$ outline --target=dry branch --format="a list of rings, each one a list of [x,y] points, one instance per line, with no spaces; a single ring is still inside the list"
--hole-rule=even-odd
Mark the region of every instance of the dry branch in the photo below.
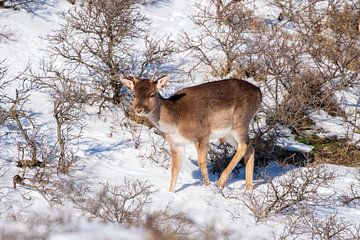
[[[330,183],[335,177],[334,172],[330,171],[325,167],[310,167],[292,171],[283,177],[276,179],[271,179],[264,185],[259,187],[252,192],[246,193],[244,203],[253,213],[257,220],[261,220],[270,216],[285,212],[299,206],[304,205],[320,204],[322,201],[321,196],[318,192],[319,188],[323,187]]]

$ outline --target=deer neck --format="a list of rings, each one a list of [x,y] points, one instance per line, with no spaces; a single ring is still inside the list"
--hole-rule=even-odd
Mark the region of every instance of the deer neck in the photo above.
[[[172,130],[172,128],[176,126],[177,116],[177,111],[174,110],[174,104],[169,101],[169,100],[165,99],[160,96],[157,103],[155,108],[148,116],[149,120],[161,131],[165,133],[167,133]],[[169,126],[172,126],[171,129],[169,129]]]

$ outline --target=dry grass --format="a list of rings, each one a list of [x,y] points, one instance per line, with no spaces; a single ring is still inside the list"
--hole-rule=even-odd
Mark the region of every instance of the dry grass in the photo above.
[[[148,118],[144,117],[137,116],[134,112],[130,110],[126,110],[125,112],[125,116],[132,121],[134,121],[134,122],[148,127],[149,128],[153,128],[154,126],[150,121]]]
[[[321,138],[314,135],[309,136],[297,136],[296,140],[302,143],[314,146],[313,153],[313,164],[318,164],[327,163],[334,164],[343,165],[351,167],[360,167],[360,149],[356,145],[352,144],[346,139],[340,139],[335,137],[333,138]]]

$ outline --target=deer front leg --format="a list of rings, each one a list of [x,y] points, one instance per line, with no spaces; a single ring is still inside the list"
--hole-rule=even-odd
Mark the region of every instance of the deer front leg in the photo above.
[[[195,145],[197,152],[198,160],[198,164],[200,168],[201,173],[203,178],[203,182],[207,187],[210,183],[208,176],[207,165],[207,158],[206,158],[208,151],[209,146],[208,145],[208,141],[206,140],[202,141],[200,141],[197,143]]]
[[[171,181],[169,190],[170,192],[174,192],[177,180],[179,173],[181,161],[182,160],[183,150],[181,147],[177,147],[173,146],[171,148],[172,161],[171,172]]]

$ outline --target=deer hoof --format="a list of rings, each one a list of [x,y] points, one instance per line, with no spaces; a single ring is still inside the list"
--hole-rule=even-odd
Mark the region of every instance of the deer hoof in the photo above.
[[[203,183],[203,185],[208,186],[210,185],[210,181],[208,180],[204,180]]]

